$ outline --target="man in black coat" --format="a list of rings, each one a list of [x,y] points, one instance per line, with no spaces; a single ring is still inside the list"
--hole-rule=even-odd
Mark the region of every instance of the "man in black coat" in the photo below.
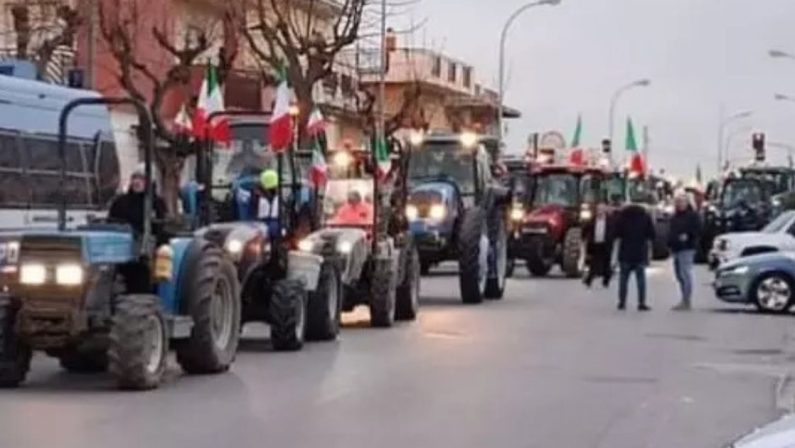
[[[615,227],[615,237],[618,247],[618,260],[620,269],[619,284],[619,298],[618,309],[623,311],[626,307],[626,301],[628,290],[629,275],[635,274],[638,292],[638,311],[645,311],[650,310],[646,302],[646,275],[645,270],[649,263],[650,251],[650,246],[655,239],[655,232],[653,220],[645,207],[639,204],[629,204],[619,212]]]
[[[142,235],[144,228],[144,202],[146,186],[146,177],[142,170],[137,170],[131,175],[129,187],[127,192],[116,197],[111,204],[108,214],[109,221],[115,222],[129,224],[137,235]],[[166,204],[161,198],[156,195],[153,202],[153,212],[156,219],[163,219],[166,214]],[[160,240],[160,224],[155,224],[152,229],[158,240]]]
[[[603,204],[599,204],[596,209],[596,213],[593,219],[588,222],[584,227],[584,237],[586,244],[586,260],[588,267],[584,280],[585,285],[590,287],[595,277],[602,277],[602,282],[604,287],[608,287],[612,276],[613,270],[611,263],[613,244],[614,222],[608,211],[607,207]]]
[[[681,295],[681,302],[672,309],[679,311],[690,310],[693,285],[692,271],[696,250],[701,234],[701,225],[700,218],[691,206],[688,197],[684,194],[678,194],[675,199],[675,213],[671,220],[668,244],[673,255],[674,269],[677,281],[680,287]]]

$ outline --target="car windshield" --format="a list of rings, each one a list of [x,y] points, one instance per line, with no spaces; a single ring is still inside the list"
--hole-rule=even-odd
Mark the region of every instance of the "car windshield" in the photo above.
[[[325,191],[323,212],[325,223],[332,226],[350,226],[363,227],[372,226],[374,221],[374,207],[373,203],[374,183],[372,179],[335,179],[327,182]]]
[[[575,175],[563,173],[539,175],[536,180],[534,199],[534,205],[559,205],[568,207],[577,206],[579,182]]]
[[[408,174],[410,183],[413,186],[432,180],[442,179],[451,181],[457,185],[463,194],[474,194],[475,186],[474,159],[474,152],[463,149],[459,143],[447,142],[426,142],[421,149],[412,153]]]
[[[774,220],[764,227],[762,231],[764,233],[778,233],[784,230],[788,225],[791,221],[795,213],[789,212],[791,213],[785,213],[779,216]]]
[[[761,202],[763,199],[762,187],[758,181],[746,179],[738,179],[734,180],[729,180],[724,186],[721,198],[723,206],[729,208],[737,207],[742,204],[749,205]]]

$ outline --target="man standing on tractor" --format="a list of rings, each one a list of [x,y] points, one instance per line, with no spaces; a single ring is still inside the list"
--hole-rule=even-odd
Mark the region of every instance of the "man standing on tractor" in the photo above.
[[[144,200],[146,189],[146,177],[143,169],[138,169],[131,174],[128,191],[125,193],[116,197],[112,202],[108,213],[108,217],[110,221],[129,224],[138,236],[144,232]],[[153,205],[153,211],[157,220],[161,220],[165,217],[167,208],[164,200],[155,194]],[[153,231],[159,241],[162,238],[158,223],[153,223]]]
[[[265,169],[260,175],[259,184],[254,186],[251,193],[249,205],[250,215],[255,217],[259,221],[263,222],[267,225],[269,235],[272,240],[280,237],[279,220],[279,211],[280,207],[278,189],[279,182],[278,173],[272,169]]]

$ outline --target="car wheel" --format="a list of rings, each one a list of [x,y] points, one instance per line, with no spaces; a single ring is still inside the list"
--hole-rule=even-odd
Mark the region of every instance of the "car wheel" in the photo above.
[[[754,303],[761,312],[774,313],[778,314],[787,312],[793,304],[793,292],[795,291],[792,279],[785,275],[780,273],[771,273],[762,276],[755,282],[752,291]]]

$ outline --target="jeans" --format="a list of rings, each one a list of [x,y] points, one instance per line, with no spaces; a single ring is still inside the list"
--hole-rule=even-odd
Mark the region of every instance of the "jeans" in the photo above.
[[[635,275],[638,292],[638,302],[639,306],[645,305],[646,301],[646,285],[645,264],[638,264],[620,263],[619,288],[619,304],[625,305],[628,292],[628,285],[630,276],[633,272]]]
[[[680,287],[682,298],[682,302],[689,304],[692,296],[693,286],[693,279],[692,272],[695,254],[695,250],[683,250],[673,254],[674,269],[677,281]]]

